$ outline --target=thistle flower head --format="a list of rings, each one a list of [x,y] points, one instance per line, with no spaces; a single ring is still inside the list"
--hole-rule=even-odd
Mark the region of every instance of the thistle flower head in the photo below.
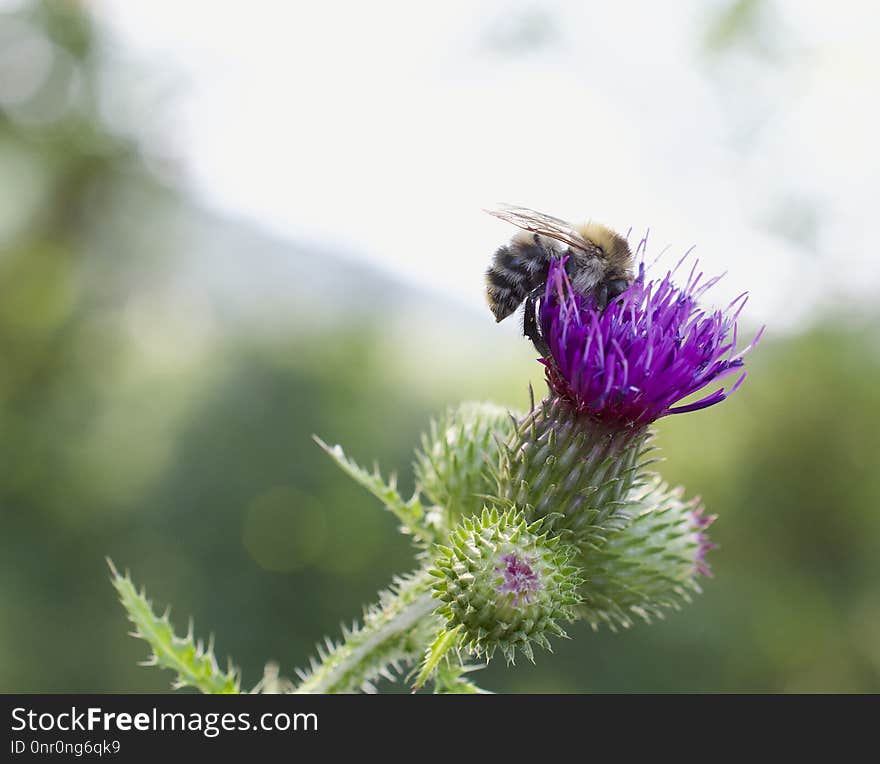
[[[648,621],[663,617],[667,609],[677,609],[700,590],[699,577],[712,575],[706,560],[706,553],[717,546],[709,540],[707,529],[715,519],[715,515],[706,515],[698,498],[685,499],[683,488],[670,488],[657,474],[647,474],[640,485],[631,490],[629,507],[630,519],[623,527],[610,533],[605,544],[582,560],[586,584],[582,591],[584,601],[578,612],[595,627],[602,625],[630,627],[636,617]]]
[[[415,472],[418,489],[445,514],[444,528],[452,527],[461,515],[472,515],[479,512],[484,502],[483,497],[492,491],[494,484],[491,468],[497,463],[499,443],[505,441],[515,427],[514,421],[506,409],[489,403],[465,403],[448,410],[440,420],[432,422],[430,432],[423,436],[421,450],[416,453]]]
[[[702,274],[695,275],[696,263],[684,287],[677,286],[668,272],[664,278],[646,282],[643,265],[637,279],[624,294],[601,311],[593,299],[573,292],[566,273],[564,259],[551,262],[546,290],[539,312],[540,328],[551,354],[543,360],[550,390],[572,404],[577,410],[611,426],[644,426],[663,416],[706,408],[723,400],[737,389],[745,377],[743,355],[757,342],[759,334],[747,348],[736,353],[736,320],[744,304],[746,295],[739,296],[727,309],[707,312],[700,308],[697,300],[719,279],[715,278],[701,284]],[[718,388],[696,401],[676,407],[680,400],[734,373],[739,375],[730,388]]]
[[[434,595],[444,603],[438,612],[446,618],[448,630],[459,629],[465,646],[477,654],[489,657],[499,648],[510,662],[517,649],[533,659],[532,642],[549,649],[548,635],[566,636],[557,621],[574,619],[574,606],[581,601],[576,591],[582,582],[578,568],[570,564],[574,551],[556,537],[550,538],[540,531],[541,521],[527,525],[521,513],[484,510],[481,516],[464,518],[451,535],[451,548],[441,548],[436,561]]]

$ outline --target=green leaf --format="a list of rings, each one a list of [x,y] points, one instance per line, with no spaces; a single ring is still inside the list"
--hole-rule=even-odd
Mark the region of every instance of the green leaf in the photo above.
[[[112,561],[108,558],[112,581],[130,621],[136,626],[131,635],[144,640],[152,647],[152,654],[143,664],[169,669],[176,672],[177,677],[173,684],[175,690],[189,685],[207,694],[237,694],[240,690],[240,672],[230,664],[225,672],[220,670],[214,654],[212,640],[205,646],[203,642],[194,639],[192,622],[185,638],[176,636],[169,619],[169,610],[160,618],[153,611],[151,604],[143,590],[138,592],[128,574],[123,576],[117,570]]]
[[[343,471],[382,502],[386,508],[394,514],[401,524],[403,532],[413,536],[422,543],[431,543],[435,537],[435,531],[430,521],[430,515],[425,512],[416,494],[407,502],[399,495],[393,477],[387,484],[376,467],[369,472],[347,457],[340,445],[330,446],[318,437],[312,436],[315,441],[336,463]]]
[[[471,681],[465,678],[463,674],[484,668],[484,665],[463,665],[457,660],[446,659],[438,664],[434,686],[434,694],[491,694],[490,691],[481,688]]]
[[[413,689],[418,691],[424,684],[434,673],[439,663],[450,649],[457,645],[462,626],[460,625],[450,630],[442,630],[428,648],[419,673],[414,683]]]

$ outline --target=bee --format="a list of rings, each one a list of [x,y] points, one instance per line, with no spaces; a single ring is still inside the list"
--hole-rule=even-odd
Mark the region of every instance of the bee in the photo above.
[[[505,204],[498,209],[485,211],[522,229],[510,242],[497,250],[486,273],[487,301],[497,322],[507,318],[524,302],[523,331],[543,357],[549,355],[549,349],[541,336],[536,315],[537,304],[545,289],[551,259],[567,257],[566,270],[573,289],[582,295],[593,297],[600,311],[626,290],[633,281],[633,257],[627,240],[606,226],[594,222],[578,225],[522,207]]]

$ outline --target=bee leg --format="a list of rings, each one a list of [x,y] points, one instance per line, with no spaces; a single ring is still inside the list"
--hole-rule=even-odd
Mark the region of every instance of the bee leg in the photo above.
[[[550,350],[548,346],[541,335],[536,314],[537,306],[536,297],[532,294],[527,297],[524,303],[523,326],[523,331],[524,335],[531,340],[538,353],[543,357],[550,357]]]
[[[594,291],[594,294],[598,310],[604,311],[608,304],[609,292],[608,286],[604,281],[598,285]]]

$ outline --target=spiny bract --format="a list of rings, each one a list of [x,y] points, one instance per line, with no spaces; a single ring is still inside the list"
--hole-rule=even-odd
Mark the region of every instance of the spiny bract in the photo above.
[[[518,649],[533,661],[532,642],[550,650],[548,635],[567,636],[558,621],[573,621],[580,599],[577,592],[582,581],[579,569],[570,563],[574,550],[558,538],[540,532],[542,521],[527,525],[522,512],[483,509],[482,515],[463,519],[450,535],[451,547],[438,547],[433,595],[444,603],[437,611],[447,619],[447,629],[460,628],[462,645],[477,655],[489,658],[499,648],[510,663]]]

